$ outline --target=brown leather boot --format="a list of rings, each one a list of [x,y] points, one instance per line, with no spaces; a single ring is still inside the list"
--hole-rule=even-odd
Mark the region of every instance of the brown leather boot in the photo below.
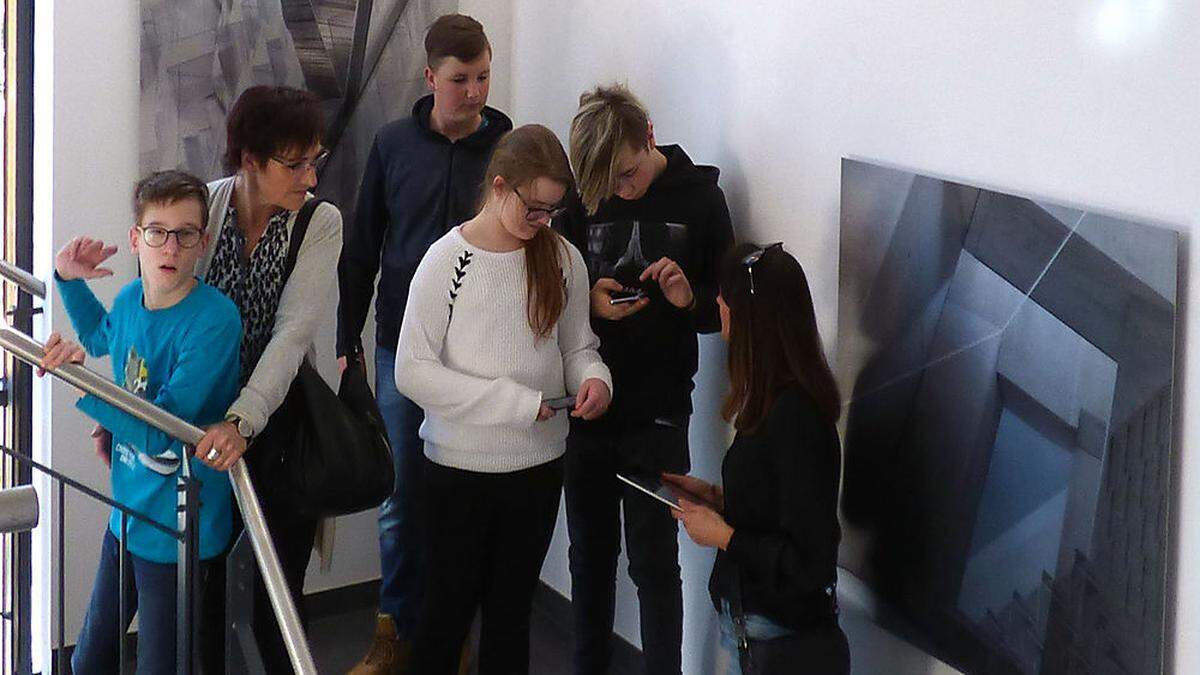
[[[382,613],[377,615],[377,624],[374,639],[368,653],[354,668],[349,671],[347,675],[407,675],[411,667],[412,645],[409,640],[400,640],[397,635],[395,624],[391,616]]]
[[[464,642],[460,656],[460,662],[458,670],[458,675],[470,675],[472,668],[474,658],[472,640],[469,634],[467,638]]]

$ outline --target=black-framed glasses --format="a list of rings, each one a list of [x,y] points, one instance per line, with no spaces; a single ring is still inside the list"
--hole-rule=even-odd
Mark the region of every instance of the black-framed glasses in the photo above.
[[[750,283],[750,291],[751,295],[755,295],[755,288],[753,272],[753,267],[769,250],[777,248],[782,248],[783,242],[775,242],[753,251],[744,257],[741,261],[748,271]]]
[[[323,149],[310,161],[302,159],[293,161],[289,161],[272,155],[270,159],[274,160],[293,173],[293,174],[300,173],[310,168],[315,172],[320,171],[330,154],[329,150]]]
[[[531,207],[530,205],[520,193],[519,190],[514,188],[514,192],[525,208],[526,210],[525,219],[530,222],[534,222],[538,221],[543,217],[547,217],[552,220],[565,212],[566,208],[561,206],[549,209]]]
[[[138,228],[145,244],[153,248],[158,248],[164,246],[171,235],[175,236],[179,248],[189,249],[198,245],[204,232],[197,228],[186,228],[171,230],[155,226],[139,227]]]

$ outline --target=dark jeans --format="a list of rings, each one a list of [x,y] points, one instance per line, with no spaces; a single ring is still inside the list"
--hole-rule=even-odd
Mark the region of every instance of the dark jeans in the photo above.
[[[533,597],[555,525],[561,494],[563,463],[560,459],[513,473],[490,474],[460,470],[425,461],[425,482],[427,514],[425,533],[426,571],[425,594],[414,646],[415,673],[419,675],[449,675],[457,672],[461,650],[478,606],[481,611],[479,675],[520,675],[529,671],[529,631]]]
[[[270,487],[262,484],[256,479],[255,484],[269,532],[277,553],[287,586],[303,625],[307,628],[303,591],[307,567],[310,559],[318,520],[299,515]],[[273,675],[293,672],[289,656],[264,584],[260,578],[255,585],[253,612],[253,627],[266,671]]]
[[[295,512],[281,494],[282,486],[270,476],[260,477],[254,464],[250,464],[250,475],[289,591],[303,625],[307,628],[303,591],[307,569],[319,520],[301,516]],[[239,509],[234,509],[231,545],[215,562],[219,562],[212,572],[214,589],[209,595],[210,603],[205,609],[204,620],[221,627],[220,642],[205,647],[206,673],[218,675],[226,672],[226,649],[232,649],[235,655],[241,649],[235,644],[224,645],[225,629],[235,617],[227,616],[227,600],[226,595],[228,554],[240,537],[244,536],[244,524]],[[253,565],[254,582],[252,628],[266,671],[271,674],[292,672],[288,654],[256,560]],[[235,663],[241,663],[240,656],[234,656]]]
[[[398,634],[404,639],[413,635],[421,600],[421,484],[424,458],[423,443],[418,434],[424,415],[422,409],[397,391],[394,373],[395,351],[377,346],[375,355],[376,373],[376,395],[393,454],[395,477],[393,492],[379,510],[379,533],[381,565],[380,610],[395,620]]]
[[[120,616],[119,564],[120,552],[118,539],[106,527],[103,540],[98,569],[87,613],[71,661],[74,674],[119,673],[119,645],[135,614],[139,617],[137,653],[137,673],[151,674],[176,672],[177,598],[176,593],[177,565],[150,562],[127,552],[125,558],[127,611],[124,617]],[[211,572],[216,563],[203,561],[199,566],[200,588],[196,601],[202,607]],[[202,641],[214,639],[220,631],[204,631],[199,636]]]
[[[686,473],[690,468],[686,418],[673,425],[658,423],[595,432],[573,427],[568,440],[565,479],[566,512],[570,539],[569,555],[576,640],[574,662],[577,675],[606,673],[611,659],[615,598],[615,580],[620,544],[622,504],[630,576],[638,591],[642,645],[647,673],[668,675],[681,672],[682,622],[681,570],[678,561],[678,527],[667,507],[615,479],[615,473],[656,476],[663,471]]]

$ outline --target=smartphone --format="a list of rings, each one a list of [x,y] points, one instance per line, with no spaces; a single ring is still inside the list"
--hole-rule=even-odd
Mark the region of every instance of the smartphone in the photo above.
[[[647,296],[641,289],[631,288],[627,287],[610,295],[610,305],[616,305],[626,303],[634,302]]]
[[[576,404],[576,396],[571,395],[552,399],[544,399],[543,402],[553,410],[573,409]]]
[[[629,478],[617,472],[616,477],[623,482],[667,506],[678,511],[684,510],[679,504],[678,499],[672,491],[657,479],[645,477]]]

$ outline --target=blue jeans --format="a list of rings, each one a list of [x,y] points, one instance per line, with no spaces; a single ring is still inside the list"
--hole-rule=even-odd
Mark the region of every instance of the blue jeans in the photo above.
[[[120,552],[118,539],[106,528],[97,572],[87,613],[71,660],[73,673],[119,673],[119,640],[126,632],[136,612],[139,618],[136,672],[141,674],[176,673],[177,598],[176,593],[177,565],[154,563],[126,553],[126,583],[127,612],[125,617],[120,617],[119,562]],[[207,578],[213,568],[213,563],[205,562],[200,565],[201,589],[205,588]],[[195,601],[200,602],[205,595],[202,589]]]
[[[806,628],[799,631],[780,625],[762,615],[746,614],[744,618],[753,663],[748,667],[754,674],[773,675],[785,673],[789,675],[850,675],[850,655],[846,637],[835,620]],[[726,675],[741,675],[744,671],[741,661],[729,601],[722,600],[719,615],[722,649],[730,657]]]
[[[730,655],[730,665],[726,675],[741,675],[740,656],[729,602],[722,599],[719,618],[721,637],[720,643],[724,651]],[[777,624],[764,616],[756,614],[746,614],[744,618],[747,637],[752,640],[769,640],[788,635],[795,631]]]
[[[415,632],[421,604],[422,561],[421,542],[423,443],[418,434],[424,415],[421,408],[397,391],[394,377],[395,351],[378,346],[375,353],[377,401],[386,427],[393,455],[395,476],[393,492],[381,507],[379,516],[381,571],[380,611],[394,619],[399,637],[409,639]]]

